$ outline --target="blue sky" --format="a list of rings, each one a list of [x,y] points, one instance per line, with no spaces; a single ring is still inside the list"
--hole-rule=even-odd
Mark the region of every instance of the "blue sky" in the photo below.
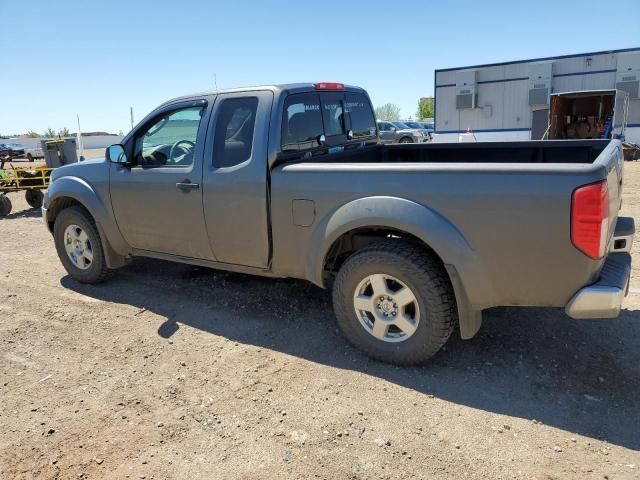
[[[80,115],[83,130],[128,131],[130,105],[138,120],[163,101],[183,93],[214,89],[214,74],[219,88],[300,81],[338,81],[362,86],[369,91],[375,106],[389,101],[398,105],[404,116],[414,115],[419,97],[433,95],[433,69],[512,60],[640,46],[640,31],[632,22],[638,11],[637,0],[611,3],[584,0],[577,5],[563,1],[408,2],[348,1],[215,1],[193,0],[165,1],[110,0],[97,2],[26,0],[0,0],[2,74],[0,78],[0,134],[21,133],[31,129],[41,132],[48,127],[76,129],[76,114]]]

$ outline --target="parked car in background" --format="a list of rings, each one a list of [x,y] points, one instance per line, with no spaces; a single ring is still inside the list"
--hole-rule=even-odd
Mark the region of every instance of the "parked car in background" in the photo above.
[[[9,151],[12,158],[19,158],[24,157],[25,153],[24,146],[16,143],[0,143],[0,149]]]
[[[429,141],[429,137],[424,134],[421,129],[413,129],[402,123],[397,121],[378,121],[377,124],[381,142],[386,144],[391,143],[421,143]]]
[[[11,157],[11,150],[3,144],[0,144],[0,161],[5,161],[10,159]]]
[[[35,159],[44,158],[44,154],[42,149],[39,145],[34,147],[28,148],[25,149],[25,157],[29,162],[33,162]]]
[[[431,135],[434,131],[431,129],[426,128],[421,122],[414,121],[408,120],[410,121],[403,121],[401,122],[411,128],[420,130],[427,136],[431,139]]]

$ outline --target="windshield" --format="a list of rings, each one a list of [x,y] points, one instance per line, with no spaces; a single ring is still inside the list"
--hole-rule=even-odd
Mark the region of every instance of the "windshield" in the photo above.
[[[423,126],[416,122],[405,122],[403,123],[411,128],[420,129],[424,128]]]
[[[401,122],[399,122],[395,121],[397,122],[391,122],[394,126],[400,129],[408,129],[411,127],[409,127],[405,124]]]

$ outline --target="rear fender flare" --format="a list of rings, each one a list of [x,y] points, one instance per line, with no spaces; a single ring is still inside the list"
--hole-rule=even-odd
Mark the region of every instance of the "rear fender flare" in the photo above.
[[[323,275],[326,258],[333,243],[342,235],[352,230],[365,227],[376,227],[389,228],[410,234],[420,239],[439,256],[448,272],[456,295],[462,338],[470,338],[475,334],[480,326],[479,319],[482,304],[494,297],[490,281],[473,247],[454,224],[435,210],[407,199],[388,196],[371,196],[357,199],[343,205],[326,215],[317,225],[312,235],[307,249],[305,271],[307,279],[320,286],[325,287]]]

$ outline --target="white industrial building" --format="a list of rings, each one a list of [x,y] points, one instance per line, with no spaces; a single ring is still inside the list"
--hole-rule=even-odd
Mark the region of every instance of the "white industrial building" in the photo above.
[[[597,91],[623,91],[628,94],[625,135],[627,140],[640,144],[640,48],[624,49],[455,68],[440,69],[435,71],[435,131],[438,141],[458,141],[459,135],[470,130],[477,141],[505,141],[539,139],[547,132],[550,120],[549,109],[551,98],[562,92],[576,92],[598,96],[601,117],[603,106],[611,107],[617,95],[613,92],[613,100],[608,100]],[[557,113],[561,121],[572,122],[567,113],[579,115],[587,130],[591,128],[587,122],[597,123],[597,112],[583,111],[586,107],[598,108],[594,102],[588,102],[583,105],[573,103],[560,109],[552,108],[552,114]],[[623,109],[619,104],[615,109],[620,123]],[[605,125],[599,125],[600,130],[604,132]]]

